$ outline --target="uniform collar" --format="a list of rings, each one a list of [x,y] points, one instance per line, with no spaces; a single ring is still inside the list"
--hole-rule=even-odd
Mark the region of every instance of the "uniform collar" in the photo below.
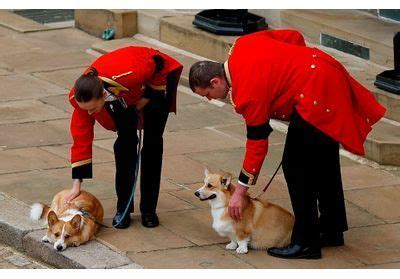
[[[232,93],[232,85],[230,73],[229,68],[228,62],[227,60],[224,64],[224,74],[229,87],[229,91],[228,93],[230,101],[233,107],[236,108],[236,105],[233,100]]]
[[[228,62],[227,60],[224,64],[224,71],[226,79],[228,83],[229,88],[230,87],[232,86],[231,83],[232,85],[231,78],[229,68]]]

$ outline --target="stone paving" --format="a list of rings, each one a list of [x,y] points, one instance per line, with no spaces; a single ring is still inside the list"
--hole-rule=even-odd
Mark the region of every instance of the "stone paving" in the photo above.
[[[193,193],[202,184],[204,167],[217,171],[222,170],[237,175],[240,171],[245,145],[245,135],[243,121],[228,103],[218,107],[187,93],[187,89],[180,88],[178,95],[178,115],[170,115],[164,138],[165,146],[161,188],[158,210],[161,225],[153,229],[147,229],[141,226],[138,205],[136,201],[132,226],[125,230],[101,229],[98,239],[114,249],[125,254],[144,268],[400,268],[400,209],[398,205],[400,185],[400,172],[398,168],[392,167],[362,165],[345,157],[341,159],[348,218],[350,229],[345,234],[346,246],[338,248],[323,248],[323,259],[317,261],[301,260],[283,260],[270,257],[263,251],[251,251],[244,256],[223,249],[227,239],[218,236],[211,226],[211,217],[208,203],[197,200]],[[69,133],[69,121],[71,110],[66,94],[84,68],[96,58],[85,51],[100,40],[73,28],[21,34],[0,26],[0,79],[2,86],[0,93],[0,190],[28,204],[39,201],[49,203],[54,195],[62,189],[71,187],[69,160],[69,148],[71,141]],[[97,126],[94,147],[94,179],[83,182],[83,189],[90,191],[99,198],[105,209],[105,223],[110,224],[115,209],[114,170],[112,147],[116,135]],[[256,195],[266,183],[281,159],[285,135],[277,130],[272,133],[269,154],[263,167],[257,187],[251,190],[252,195]],[[281,170],[264,198],[291,210],[286,186]],[[29,262],[20,255],[15,254],[6,247],[0,246],[0,268],[10,268]],[[174,53],[187,67],[193,59]],[[23,268],[34,267],[36,263],[31,261]],[[109,43],[119,46],[117,41]]]
[[[36,261],[35,260],[30,258],[11,248],[0,243],[0,269],[47,269],[50,267],[46,265]]]

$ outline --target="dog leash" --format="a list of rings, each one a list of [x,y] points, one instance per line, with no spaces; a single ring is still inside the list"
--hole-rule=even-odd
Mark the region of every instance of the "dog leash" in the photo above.
[[[119,222],[112,226],[108,226],[101,223],[97,221],[95,217],[87,211],[81,210],[82,214],[82,216],[86,216],[90,218],[97,224],[102,227],[107,228],[114,228],[120,224],[125,217],[127,213],[127,212],[130,208],[130,204],[134,196],[136,185],[140,160],[140,154],[142,143],[142,130],[139,129],[139,140],[137,158],[135,172],[134,180],[131,195],[127,204],[127,206]]]
[[[143,131],[139,130],[139,138],[138,151],[136,164],[134,180],[131,195],[127,204],[127,206],[119,222],[112,226],[108,226],[98,222],[94,216],[88,212],[82,210],[83,216],[87,216],[92,219],[95,223],[102,227],[107,228],[114,228],[120,224],[125,217],[125,216],[127,212],[129,208],[130,210],[130,204],[134,196],[134,194],[136,186],[137,179],[139,166],[140,160],[140,155],[142,136],[142,132]]]
[[[258,198],[260,196],[264,193],[265,193],[268,188],[272,182],[277,173],[282,165],[282,160],[279,165],[271,178],[267,184],[262,191],[263,192],[261,192],[255,197],[253,198]]]
[[[119,222],[114,225],[113,224],[113,228],[116,228],[124,219],[128,211],[129,209],[130,211],[130,205],[133,199],[135,191],[138,174],[139,166],[140,162],[140,158],[142,142],[142,131],[143,130],[139,129],[139,141],[137,154],[137,158],[135,172],[134,180],[132,190],[132,192],[128,202],[125,210]],[[139,122],[141,121],[139,117]]]
[[[109,228],[114,228],[109,226],[108,226],[101,223],[97,221],[95,217],[87,211],[83,210],[81,210],[82,214],[82,216],[86,216],[93,220],[95,224],[96,224],[102,227]]]

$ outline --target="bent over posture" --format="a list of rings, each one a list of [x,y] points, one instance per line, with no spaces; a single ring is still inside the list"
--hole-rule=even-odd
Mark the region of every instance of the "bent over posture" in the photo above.
[[[267,30],[244,36],[237,40],[231,50],[229,58],[224,64],[208,61],[197,62],[190,69],[189,77],[191,89],[198,94],[209,99],[226,98],[228,94],[236,112],[242,115],[246,123],[247,129],[246,153],[236,189],[231,199],[228,209],[231,217],[236,220],[242,219],[243,199],[248,188],[255,184],[262,165],[268,151],[268,136],[273,131],[269,123],[270,119],[290,121],[283,156],[283,171],[288,187],[295,218],[290,245],[283,247],[273,247],[267,250],[271,256],[287,258],[321,258],[321,246],[336,246],[343,245],[343,232],[348,230],[340,169],[339,144],[352,153],[364,155],[363,143],[372,126],[384,115],[385,109],[377,102],[369,91],[349,75],[345,68],[332,57],[316,48],[307,47],[301,34],[292,30]]]
[[[66,200],[70,201],[80,193],[82,179],[92,178],[92,146],[94,135],[94,125],[96,121],[105,128],[117,132],[117,138],[114,145],[115,164],[116,168],[115,185],[118,201],[113,224],[118,228],[127,228],[130,224],[129,211],[123,219],[123,213],[127,207],[133,208],[133,203],[129,204],[134,178],[137,156],[137,147],[138,141],[137,132],[142,118],[144,133],[141,166],[140,189],[141,193],[140,206],[142,217],[142,224],[146,227],[156,227],[159,223],[156,210],[160,186],[163,146],[163,134],[169,112],[176,112],[176,92],[182,66],[179,62],[159,51],[150,48],[131,46],[115,50],[101,56],[90,66],[76,82],[69,95],[70,102],[74,108],[70,128],[73,140],[71,155],[73,186]]]

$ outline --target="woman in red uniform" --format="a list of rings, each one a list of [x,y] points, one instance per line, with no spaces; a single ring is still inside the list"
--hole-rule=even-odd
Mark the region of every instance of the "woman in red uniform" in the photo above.
[[[229,58],[224,64],[207,61],[198,62],[191,67],[189,75],[191,89],[198,94],[209,99],[224,98],[230,93],[231,100],[236,112],[243,115],[247,128],[246,152],[237,187],[228,207],[231,217],[236,220],[242,218],[243,197],[248,188],[255,184],[261,167],[268,150],[268,137],[272,130],[269,124],[269,118],[290,121],[282,162],[284,175],[287,183],[295,217],[295,221],[290,245],[286,247],[273,247],[267,250],[271,256],[287,258],[321,258],[321,247],[343,245],[343,232],[348,229],[347,225],[339,159],[339,143],[346,149],[356,154],[364,154],[363,144],[372,126],[384,115],[385,109],[377,102],[369,91],[351,77],[344,67],[333,58],[318,49],[305,46],[304,38],[299,32],[290,30],[269,30],[255,33],[239,38],[231,50]]]
[[[92,178],[92,146],[94,135],[95,120],[105,128],[117,132],[117,138],[114,145],[114,150],[116,169],[115,185],[118,200],[113,225],[119,224],[116,228],[127,228],[130,224],[129,210],[123,219],[122,214],[128,206],[133,209],[133,204],[128,204],[133,184],[136,164],[138,139],[137,134],[138,122],[142,117],[144,133],[143,144],[141,156],[141,166],[140,189],[141,193],[140,208],[142,219],[142,224],[146,227],[154,227],[159,224],[156,209],[159,194],[163,148],[163,134],[169,112],[176,112],[176,92],[180,75],[182,71],[182,65],[172,58],[154,49],[143,47],[130,46],[107,53],[96,59],[93,63],[76,82],[69,95],[70,102],[74,108],[71,121],[70,129],[73,140],[73,144],[71,148],[71,158],[73,185],[66,202],[70,201],[80,193],[82,179]]]

